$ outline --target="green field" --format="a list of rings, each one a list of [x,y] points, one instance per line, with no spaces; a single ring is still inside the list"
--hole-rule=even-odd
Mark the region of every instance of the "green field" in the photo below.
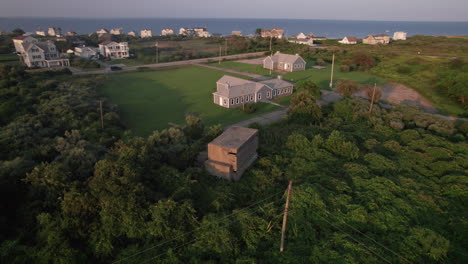
[[[269,76],[270,75],[270,71],[266,69],[263,68],[263,65],[259,65],[249,64],[232,61],[222,61],[220,65],[218,62],[210,63],[207,65],[223,68],[246,72]],[[275,74],[275,72],[272,73]]]
[[[438,72],[453,58],[421,56],[398,56],[396,57],[388,58],[384,61],[380,63],[375,67],[371,69],[372,72],[387,79],[406,85],[416,90],[417,91],[437,107],[442,113],[452,115],[462,115],[466,113],[462,105],[457,103],[449,98],[445,92],[437,88],[436,83],[438,79]]]
[[[331,72],[331,65],[326,65],[327,68],[321,70],[319,69],[309,68],[304,71],[294,72],[288,73],[283,75],[283,79],[295,82],[306,80],[310,80],[317,84],[321,89],[330,89],[329,87]],[[339,79],[348,79],[356,81],[361,84],[372,84],[377,83],[377,85],[381,85],[385,84],[385,80],[369,73],[356,71],[344,73],[339,71],[339,65],[335,65],[334,76],[334,81],[335,85]]]
[[[19,63],[19,60],[17,55],[13,54],[0,54],[0,64],[14,64]]]
[[[214,104],[212,94],[216,88],[215,82],[226,73],[202,67],[191,66],[174,69],[145,72],[138,72],[115,74],[109,75],[106,84],[98,91],[104,96],[109,98],[110,102],[118,105],[120,113],[125,123],[136,135],[147,136],[154,130],[167,128],[169,123],[184,124],[186,112],[198,114],[206,125],[212,125],[216,124],[227,125],[250,118],[256,115],[280,109],[276,106],[262,103],[256,104],[257,110],[254,114],[247,114],[238,109],[226,109]]]

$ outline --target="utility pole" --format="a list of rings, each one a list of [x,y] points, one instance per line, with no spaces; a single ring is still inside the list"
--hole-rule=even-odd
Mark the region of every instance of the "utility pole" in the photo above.
[[[158,51],[159,53],[158,47],[158,43],[157,41],[155,45],[156,49],[156,64],[160,63],[159,62],[159,56]]]
[[[373,91],[372,95],[370,107],[369,112],[369,114],[371,114],[373,106],[374,100],[376,89],[376,84],[375,82]]]
[[[219,46],[219,64],[221,64],[221,55],[222,57],[221,53],[222,49],[220,44]]]
[[[284,251],[284,242],[285,238],[286,226],[288,214],[290,197],[291,194],[292,184],[294,182],[290,181],[289,182],[287,196],[285,208],[283,217],[282,232],[280,249],[280,253]]]
[[[270,36],[269,50],[272,55],[272,36]]]
[[[330,88],[334,87],[333,86],[333,82],[334,66],[335,55],[333,52],[332,63],[331,73]]]
[[[100,106],[100,112],[101,122],[101,126],[102,130],[104,128],[103,113],[102,100],[99,100]]]
[[[225,54],[227,57],[228,53],[228,41],[226,37],[225,39]]]

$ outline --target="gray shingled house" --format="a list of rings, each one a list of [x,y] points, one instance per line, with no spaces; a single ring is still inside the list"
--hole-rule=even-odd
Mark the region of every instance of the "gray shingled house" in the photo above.
[[[299,71],[305,70],[306,62],[302,57],[297,54],[293,55],[280,53],[278,50],[273,56],[269,56],[263,60],[263,67],[267,69],[290,72]]]
[[[243,106],[241,105],[264,101],[279,97],[288,95],[293,92],[293,84],[287,81],[281,80],[280,78],[256,82],[235,77],[226,75],[217,81],[217,91],[213,93],[214,103],[226,108],[233,108]]]

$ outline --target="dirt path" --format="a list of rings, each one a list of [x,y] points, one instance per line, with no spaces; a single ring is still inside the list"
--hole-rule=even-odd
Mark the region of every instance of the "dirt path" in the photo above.
[[[259,57],[261,58],[248,59],[238,60],[234,62],[236,62],[248,64],[258,65],[262,65],[263,64],[263,60],[267,57]]]
[[[259,79],[265,77],[262,75],[252,73],[244,72],[231,69],[222,68],[205,64],[194,64],[194,65],[202,67],[204,67],[216,70],[227,72],[235,74],[247,76],[255,79]]]
[[[170,62],[165,63],[141,65],[137,66],[127,67],[121,70],[117,71],[110,71],[109,67],[104,70],[90,71],[84,72],[75,72],[72,74],[76,75],[99,74],[117,73],[124,72],[136,71],[140,68],[144,67],[145,68],[157,68],[174,66],[185,65],[197,64],[210,62],[217,61],[220,57],[209,57],[211,58],[206,58],[190,60]],[[234,54],[236,55],[221,56],[221,59],[226,59],[230,60],[235,59],[240,59],[255,56],[260,56],[264,55],[264,52],[254,52],[256,53]]]
[[[428,101],[424,98],[416,91],[404,85],[395,83],[388,83],[382,87],[382,96],[381,100],[388,102],[392,104],[402,104],[411,106],[415,106],[421,109],[425,112],[434,114],[438,112],[436,108]],[[366,98],[363,91],[358,92],[354,96],[358,96]]]

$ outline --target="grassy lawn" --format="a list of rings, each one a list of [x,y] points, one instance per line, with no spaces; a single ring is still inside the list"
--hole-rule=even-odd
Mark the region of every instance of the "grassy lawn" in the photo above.
[[[146,136],[155,130],[167,128],[169,123],[184,124],[186,112],[199,114],[205,124],[210,125],[218,124],[227,125],[250,118],[257,115],[279,109],[278,107],[270,104],[257,104],[257,111],[252,114],[247,114],[238,109],[226,109],[214,104],[212,94],[216,88],[215,82],[226,73],[202,67],[191,66],[168,70],[164,70],[145,72],[134,72],[109,75],[106,84],[98,91],[104,96],[108,97],[111,102],[119,106],[121,116],[128,127],[137,135]]]
[[[246,72],[253,73],[266,76],[270,75],[270,74],[269,70],[263,68],[263,65],[259,65],[249,64],[231,61],[222,61],[220,65],[218,62],[210,63],[207,65],[223,68]],[[275,72],[272,73],[275,74]]]
[[[290,102],[292,95],[287,95],[289,96],[285,96],[275,99],[273,99],[273,101],[284,106],[289,106],[290,104]]]
[[[450,100],[446,94],[438,89],[435,85],[441,65],[448,63],[452,58],[418,56],[399,56],[397,57],[389,58],[379,64],[371,70],[374,73],[385,78],[408,86],[416,90],[443,113],[451,115],[461,115],[465,113],[462,105]]]
[[[331,65],[326,65],[327,69],[319,69],[309,68],[304,71],[294,72],[283,75],[283,79],[295,82],[306,80],[311,80],[315,83],[322,89],[330,89],[329,87],[331,72]],[[339,71],[339,65],[335,65],[334,77],[334,81],[335,85],[339,79],[348,79],[356,81],[361,84],[372,84],[377,83],[377,85],[381,85],[385,84],[385,80],[369,73],[356,71],[344,73]]]
[[[13,54],[0,54],[0,64],[12,64],[19,63],[19,60],[17,55]]]

